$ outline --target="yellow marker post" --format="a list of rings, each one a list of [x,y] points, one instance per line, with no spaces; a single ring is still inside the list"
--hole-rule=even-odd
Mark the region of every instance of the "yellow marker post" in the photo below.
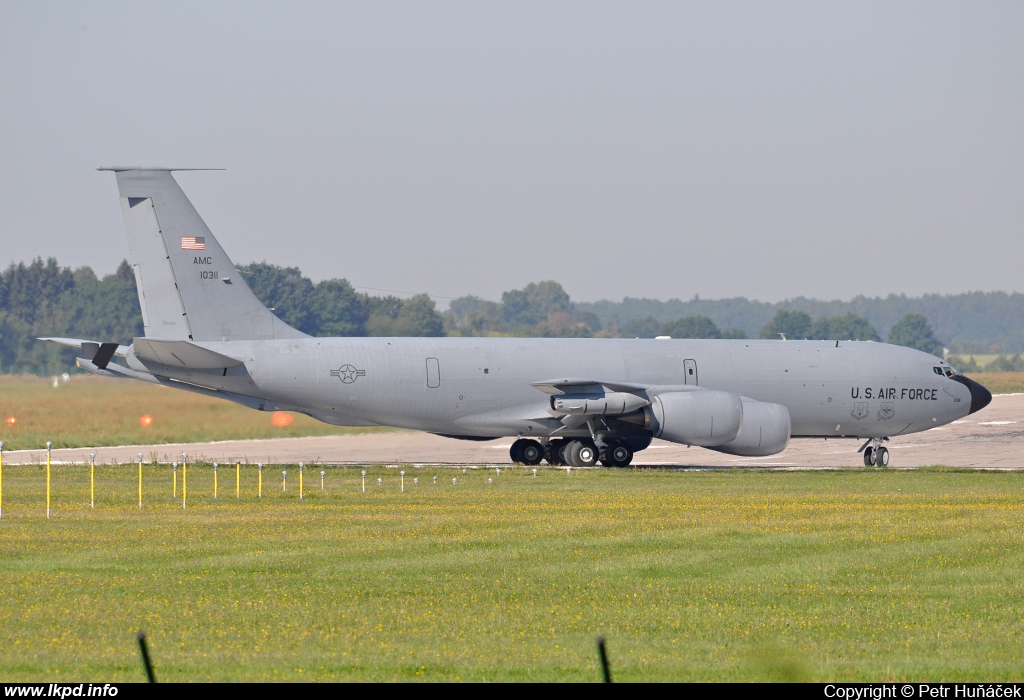
[[[173,479],[172,482],[172,495],[176,500],[177,492],[177,461],[172,464]]]
[[[47,450],[46,481],[46,517],[50,518],[50,499],[51,467],[51,447],[52,443],[48,441],[46,444]]]
[[[217,499],[218,497],[218,463],[214,463],[213,467],[214,479],[214,498]]]
[[[4,442],[0,440],[0,518],[2,518],[2,455]]]
[[[303,463],[299,462],[299,476],[300,496],[300,500],[303,499]]]
[[[138,490],[139,508],[142,509],[143,493],[143,456],[140,452],[138,455]]]
[[[261,462],[258,466],[258,498],[262,499],[262,476],[263,466]]]
[[[236,460],[236,499],[240,497],[240,461]]]
[[[90,453],[90,500],[91,508],[94,508],[95,503],[94,498],[94,479],[95,457],[95,453]]]
[[[183,510],[187,509],[186,508],[187,498],[187,456],[183,455],[182,469],[183,475],[182,483],[183,503]]]

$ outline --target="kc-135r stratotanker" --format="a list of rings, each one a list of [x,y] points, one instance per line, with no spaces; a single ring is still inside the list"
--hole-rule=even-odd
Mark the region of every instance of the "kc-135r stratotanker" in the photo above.
[[[863,439],[864,464],[887,465],[886,439],[944,425],[981,409],[991,401],[991,393],[931,354],[875,342],[758,340],[310,337],[279,320],[253,293],[173,178],[170,169],[114,167],[116,177],[146,333],[129,344],[61,338],[46,339],[81,349],[80,367],[103,376],[136,379],[225,399],[259,410],[300,412],[334,425],[388,425],[474,440],[516,436],[510,455],[516,463],[625,466],[655,438],[741,456],[767,456],[784,451],[791,437]]]

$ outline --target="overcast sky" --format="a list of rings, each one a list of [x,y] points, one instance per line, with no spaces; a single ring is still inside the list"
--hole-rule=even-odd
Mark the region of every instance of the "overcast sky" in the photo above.
[[[599,3],[593,2],[442,3],[8,2],[0,13],[0,264],[55,255],[61,263],[109,273],[128,253],[113,176],[94,167],[125,164],[226,168],[226,172],[180,173],[179,182],[236,263],[264,260],[298,267],[315,279],[344,276],[359,288],[431,293],[443,307],[449,297],[471,294],[494,299],[533,280],[558,279],[575,300],[738,296],[774,301],[799,295],[823,298],[1024,288],[1024,2]]]

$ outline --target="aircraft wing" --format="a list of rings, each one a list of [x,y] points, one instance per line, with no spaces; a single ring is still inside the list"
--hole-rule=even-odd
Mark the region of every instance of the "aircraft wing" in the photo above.
[[[581,378],[563,378],[531,383],[532,386],[552,397],[551,401],[554,402],[556,397],[561,394],[605,395],[621,392],[633,394],[646,393],[651,387],[645,385],[612,381]],[[561,415],[560,420],[565,428],[574,429],[592,419],[593,415]]]
[[[615,416],[638,409],[637,399],[642,399],[642,405],[649,405],[653,397],[664,393],[702,391],[697,385],[669,385],[641,384],[582,378],[566,378],[530,383],[534,387],[550,396],[552,413],[557,415],[565,428],[574,429],[588,422],[596,416]],[[562,401],[558,395],[570,395],[570,406],[560,405]],[[572,395],[581,396],[597,396],[602,398],[571,400]],[[624,399],[621,394],[632,394],[632,399]],[[611,399],[615,406],[609,405],[607,399]]]
[[[133,343],[135,354],[140,360],[152,362],[172,367],[179,367],[191,369],[220,369],[236,367],[242,365],[243,361],[200,346],[188,341],[176,340],[161,340],[145,338],[134,338]]]
[[[545,393],[553,395],[555,394],[584,393],[625,392],[633,393],[645,391],[652,387],[645,385],[593,379],[572,378],[556,379],[530,383],[532,386]]]
[[[105,369],[108,365],[113,356],[125,357],[129,346],[124,346],[117,343],[106,343],[81,339],[54,337],[46,337],[38,339],[51,342],[81,350],[84,359],[88,360],[100,369]]]

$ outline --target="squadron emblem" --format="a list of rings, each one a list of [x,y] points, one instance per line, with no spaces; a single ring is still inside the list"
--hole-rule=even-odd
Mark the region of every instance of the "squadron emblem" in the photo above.
[[[881,404],[881,408],[877,413],[878,420],[886,421],[894,417],[895,413],[894,402],[884,402]]]
[[[861,420],[869,415],[868,402],[857,402],[854,409],[851,413],[851,416],[857,420]]]
[[[341,381],[343,383],[349,384],[354,382],[358,377],[365,376],[365,370],[360,370],[349,364],[344,364],[339,369],[331,371],[331,376],[338,377]]]

